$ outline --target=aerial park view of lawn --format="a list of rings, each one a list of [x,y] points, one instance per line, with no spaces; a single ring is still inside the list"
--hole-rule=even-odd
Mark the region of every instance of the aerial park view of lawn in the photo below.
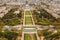
[[[60,1],[58,0],[0,0],[0,40],[60,40]]]

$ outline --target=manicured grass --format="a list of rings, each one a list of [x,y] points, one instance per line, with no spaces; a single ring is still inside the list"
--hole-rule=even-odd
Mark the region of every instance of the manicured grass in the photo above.
[[[37,40],[36,34],[24,34],[24,40]]]
[[[30,11],[26,11],[25,14],[26,15],[30,15]]]
[[[32,18],[30,17],[26,17],[25,20],[25,24],[32,24]]]
[[[39,23],[47,25],[52,23],[47,20],[39,18],[38,20],[38,24]]]
[[[36,30],[38,28],[34,26],[23,26],[23,28],[21,29],[28,28],[32,28]]]
[[[25,24],[32,24],[32,18],[30,16],[26,16],[28,17],[25,17]],[[31,11],[25,11],[25,15],[31,15],[30,12]]]

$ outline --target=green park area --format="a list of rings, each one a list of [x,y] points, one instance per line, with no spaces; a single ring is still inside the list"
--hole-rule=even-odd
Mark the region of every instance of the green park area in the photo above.
[[[32,19],[30,15],[31,15],[30,12],[31,11],[25,11],[25,16],[26,14],[25,19],[25,24],[33,24],[32,21]]]
[[[25,20],[25,24],[32,24],[32,18],[30,17],[26,17]]]
[[[20,9],[18,14],[13,13],[19,9],[17,7],[14,8],[10,9],[7,14],[6,14],[1,18],[0,19],[0,25],[2,26],[7,25],[12,26],[22,24],[22,11],[21,13]]]
[[[24,34],[24,40],[37,40],[36,34]]]
[[[42,24],[47,25],[51,24],[51,22],[45,19],[40,18],[36,21],[38,21],[38,23]]]
[[[36,24],[41,25],[39,24],[46,25],[52,25],[50,24],[54,25],[57,24],[57,19],[52,15],[45,10],[40,8],[41,9],[37,9],[37,12],[35,9],[33,12],[33,16],[35,19],[34,20]],[[59,22],[58,21],[58,23],[59,23]]]
[[[26,15],[30,15],[30,11],[26,11],[25,14]]]

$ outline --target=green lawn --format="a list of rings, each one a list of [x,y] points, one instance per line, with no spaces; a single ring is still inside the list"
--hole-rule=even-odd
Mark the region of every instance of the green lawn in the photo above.
[[[25,20],[25,24],[32,24],[32,18],[30,17],[26,17]]]
[[[30,11],[26,11],[25,14],[26,15],[30,15]]]
[[[47,20],[39,18],[38,21],[39,23],[47,25],[52,23]]]
[[[32,18],[30,16],[26,16],[28,17],[25,17],[25,24],[32,24]],[[25,11],[25,15],[31,15],[30,12],[31,11]]]
[[[24,34],[24,40],[37,40],[36,34]]]

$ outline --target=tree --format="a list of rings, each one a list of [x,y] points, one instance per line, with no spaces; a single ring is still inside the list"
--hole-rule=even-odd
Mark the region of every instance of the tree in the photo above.
[[[7,33],[5,34],[5,38],[9,39],[7,40],[12,40],[14,37],[14,40],[16,40],[16,39],[18,35],[16,32],[12,32],[8,31],[4,33]]]

